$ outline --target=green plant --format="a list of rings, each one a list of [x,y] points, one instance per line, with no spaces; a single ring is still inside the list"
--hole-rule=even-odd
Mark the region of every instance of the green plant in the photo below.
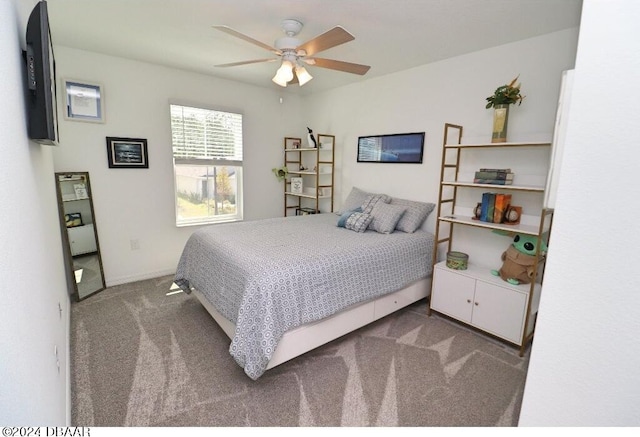
[[[272,170],[279,181],[281,181],[285,180],[288,175],[288,168],[285,166],[278,168],[273,168]]]
[[[515,84],[520,76],[515,77],[509,84],[498,87],[492,96],[486,98],[487,102],[486,107],[487,109],[501,104],[516,104],[520,105],[525,97],[521,95],[520,90],[521,83]]]

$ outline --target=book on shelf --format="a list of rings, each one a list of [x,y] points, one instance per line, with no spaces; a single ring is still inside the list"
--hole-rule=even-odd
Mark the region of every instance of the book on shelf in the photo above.
[[[504,221],[505,215],[509,206],[510,206],[512,194],[496,194],[494,208],[493,223],[501,223]]]
[[[510,168],[481,168],[477,171],[484,172],[495,172],[508,173],[512,173],[512,169]]]
[[[486,192],[482,194],[482,198],[480,218],[481,221],[492,222],[495,203],[495,193]]]
[[[476,171],[475,174],[475,178],[480,179],[486,179],[507,180],[513,180],[515,174],[511,172],[493,171]]]
[[[487,212],[486,219],[485,221],[490,222],[494,221],[493,220],[494,213],[495,207],[496,193],[489,193]]]
[[[490,179],[486,179],[474,178],[473,182],[477,184],[501,185],[512,185],[514,181],[510,180]]]

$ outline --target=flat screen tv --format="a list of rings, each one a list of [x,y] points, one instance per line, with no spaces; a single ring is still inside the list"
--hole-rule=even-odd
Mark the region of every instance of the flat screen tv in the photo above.
[[[50,145],[57,145],[59,140],[58,134],[55,60],[51,39],[49,25],[47,5],[46,1],[40,1],[34,8],[29,17],[26,30],[26,49],[25,53],[27,77],[27,89],[26,96],[28,115],[28,133],[30,138],[39,143]]]
[[[425,133],[422,132],[418,133],[394,134],[370,136],[362,136],[358,138],[358,145],[357,162],[386,163],[422,163]]]

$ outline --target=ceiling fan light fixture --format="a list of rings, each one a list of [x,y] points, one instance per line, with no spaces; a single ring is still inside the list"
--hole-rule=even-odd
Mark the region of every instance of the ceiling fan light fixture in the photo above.
[[[294,67],[292,62],[288,60],[284,59],[280,67],[273,78],[272,81],[279,85],[283,87],[287,87],[287,83],[293,79],[293,69]]]
[[[299,84],[299,86],[302,86],[308,82],[313,78],[303,66],[296,66],[295,70],[296,74]]]

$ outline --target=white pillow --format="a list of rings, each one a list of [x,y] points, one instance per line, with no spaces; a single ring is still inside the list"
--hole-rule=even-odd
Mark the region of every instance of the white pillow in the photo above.
[[[390,234],[396,229],[397,224],[405,213],[407,207],[389,204],[381,202],[377,202],[370,213],[373,218],[368,229],[372,229],[379,233]]]
[[[362,206],[365,201],[372,193],[367,192],[360,189],[354,186],[351,191],[345,200],[341,210],[336,213],[339,215],[341,215],[346,212],[354,210]]]
[[[419,229],[425,221],[430,213],[434,210],[435,204],[431,203],[415,201],[403,199],[392,198],[391,203],[392,205],[405,206],[406,211],[397,224],[396,229],[403,232],[412,233]]]

